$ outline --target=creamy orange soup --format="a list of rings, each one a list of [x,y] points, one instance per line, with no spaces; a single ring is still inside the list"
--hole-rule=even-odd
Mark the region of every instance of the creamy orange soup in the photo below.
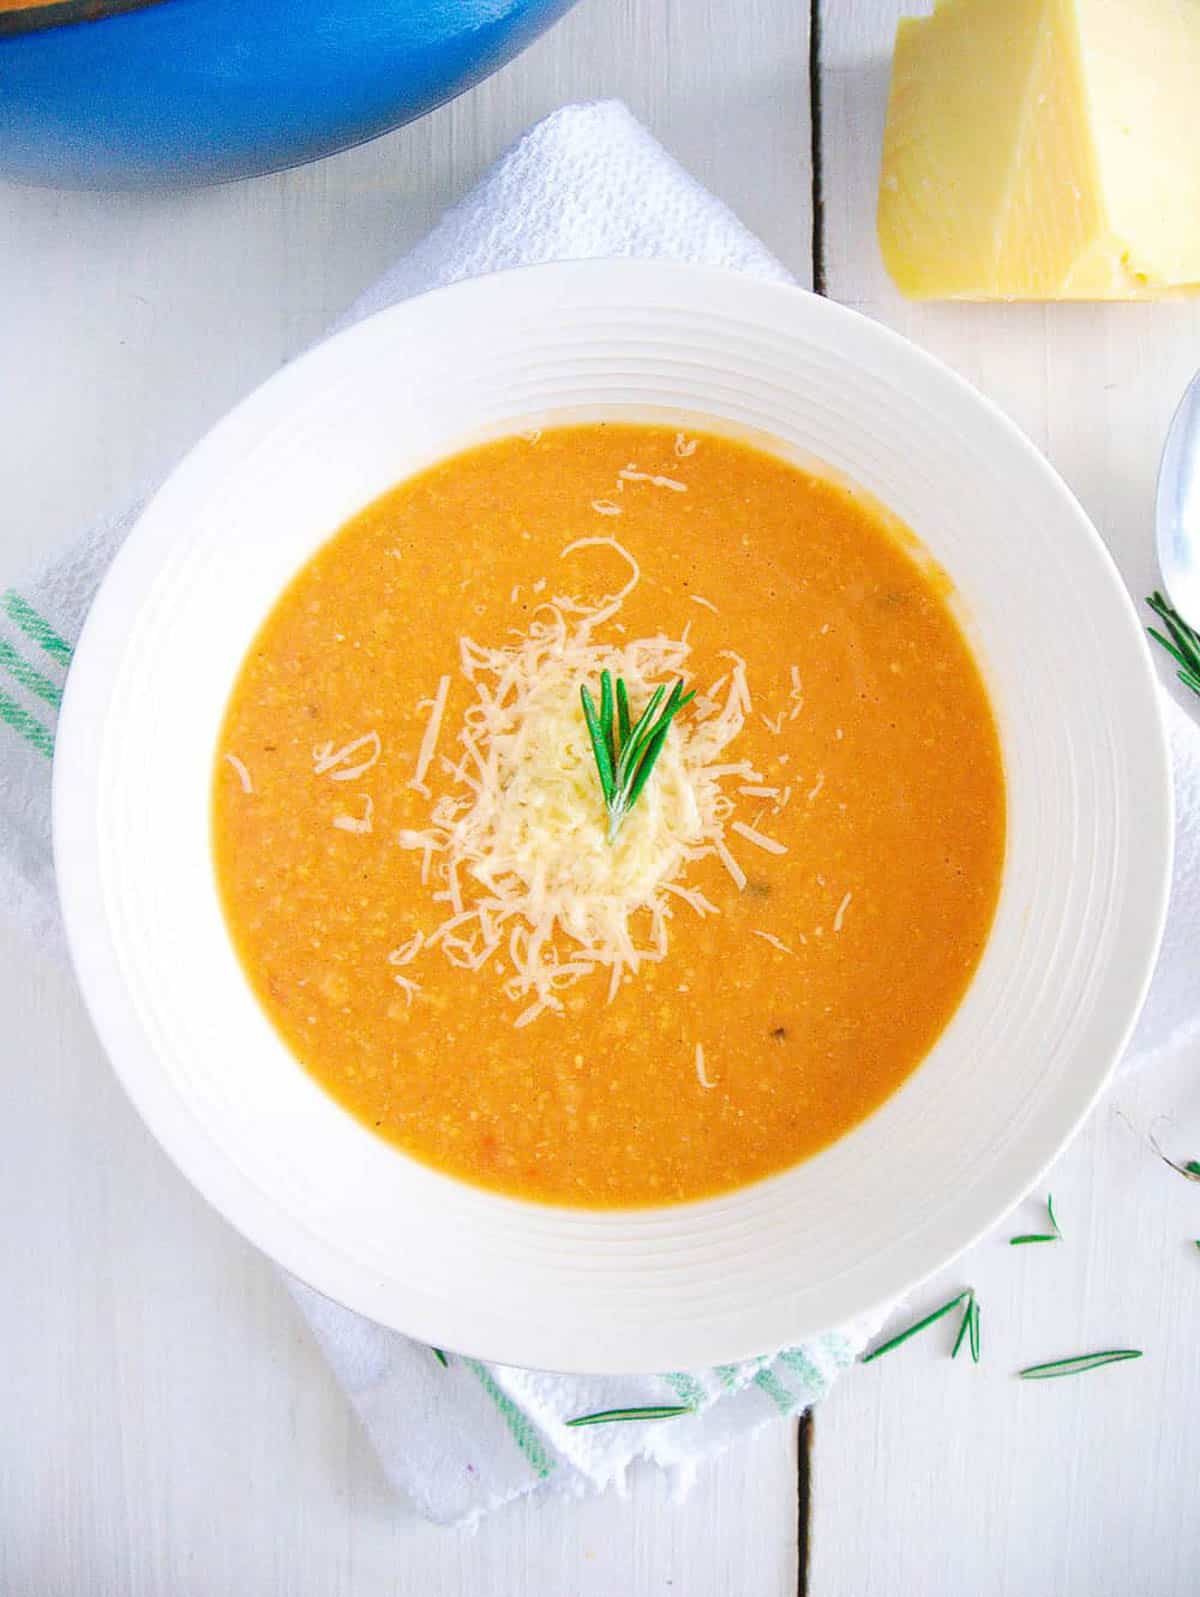
[[[294,579],[261,629],[237,679],[220,739],[213,797],[215,864],[228,925],[253,990],[296,1057],[349,1112],[409,1154],[469,1182],[528,1198],[587,1207],[647,1205],[701,1198],[776,1172],[830,1144],[885,1100],[921,1061],[958,1006],[983,951],[997,899],[1005,839],[1005,794],[997,730],[980,674],[948,603],[947,582],[911,539],[861,496],[738,441],[660,427],[596,424],[529,433],[472,449],[396,487],[343,527]],[[612,842],[578,693],[607,666],[627,680],[635,719],[654,684],[682,677],[698,696],[676,716],[645,789]]]

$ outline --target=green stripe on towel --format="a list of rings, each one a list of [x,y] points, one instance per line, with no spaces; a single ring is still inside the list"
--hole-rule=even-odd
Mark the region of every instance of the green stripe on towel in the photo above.
[[[687,1373],[673,1372],[664,1375],[662,1379],[669,1385],[680,1401],[697,1410],[704,1405],[707,1399],[707,1394],[701,1383]]]
[[[780,1412],[786,1415],[792,1413],[796,1406],[796,1400],[788,1390],[769,1368],[764,1368],[755,1375],[754,1382],[774,1403]]]
[[[856,1362],[857,1352],[845,1336],[838,1332],[829,1332],[824,1338],[824,1343],[838,1369],[847,1368]]]
[[[48,654],[65,665],[69,664],[73,653],[72,647],[57,632],[32,606],[11,588],[0,597],[0,606],[18,628],[35,641]]]
[[[822,1395],[829,1384],[825,1375],[800,1348],[784,1349],[779,1355],[780,1362],[799,1376],[812,1391],[813,1398]]]
[[[556,1463],[546,1451],[532,1421],[498,1386],[485,1366],[478,1361],[468,1358],[463,1361],[472,1371],[495,1405],[521,1451],[539,1478],[544,1479],[552,1473]]]
[[[6,667],[14,678],[29,691],[57,709],[61,705],[62,691],[54,682],[33,667],[4,639],[0,637],[0,666]]]
[[[53,737],[44,725],[15,701],[0,691],[0,720],[7,724],[48,758],[52,758],[54,747]]]

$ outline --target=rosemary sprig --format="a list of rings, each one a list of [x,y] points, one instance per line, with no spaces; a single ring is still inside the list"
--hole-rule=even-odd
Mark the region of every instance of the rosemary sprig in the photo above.
[[[1061,1239],[1061,1233],[1054,1211],[1052,1195],[1047,1196],[1047,1208],[1052,1228],[1051,1233],[1021,1234],[1010,1238],[1010,1245],[1021,1245],[1035,1243],[1055,1242]]]
[[[637,1408],[615,1409],[577,1416],[565,1422],[568,1427],[578,1427],[617,1422],[654,1420],[674,1417],[695,1412],[690,1405],[667,1405]]]
[[[967,1305],[954,1347],[956,1353],[965,1330],[970,1340],[973,1359],[978,1363],[979,1351],[978,1311],[971,1312],[976,1299],[973,1289],[968,1288],[951,1299],[940,1307],[862,1357],[861,1363],[870,1362],[902,1344],[963,1304]]]
[[[1142,1358],[1142,1350],[1128,1349],[1113,1349],[1075,1356],[1027,1367],[1017,1372],[1020,1378],[1032,1380],[1049,1379],[1085,1372],[1109,1364]]]
[[[1148,628],[1149,635],[1171,655],[1180,668],[1178,674],[1179,680],[1200,696],[1200,634],[1184,621],[1161,592],[1157,591],[1145,601],[1153,612],[1160,618],[1167,630],[1169,638],[1152,627]]]
[[[442,1366],[448,1368],[448,1360],[444,1351],[440,1348],[431,1346],[431,1350]]]
[[[980,1359],[980,1313],[978,1301],[973,1291],[970,1291],[951,1354],[952,1359],[956,1357],[965,1337],[967,1338],[972,1360],[976,1365]]]
[[[695,697],[695,692],[684,694],[682,680],[677,680],[668,697],[665,683],[657,687],[635,724],[632,720],[627,690],[622,679],[617,679],[614,690],[612,673],[602,671],[599,709],[586,685],[581,685],[581,700],[608,816],[607,839],[613,844],[620,826],[641,793],[660,754],[674,715]]]
[[[951,1353],[951,1359],[956,1358],[968,1330],[969,1321],[971,1317],[971,1302],[968,1301],[960,1322]]]
[[[1151,1128],[1147,1133],[1148,1140],[1155,1153],[1167,1166],[1188,1180],[1200,1182],[1200,1159],[1193,1158],[1181,1163],[1172,1158],[1163,1151]]]

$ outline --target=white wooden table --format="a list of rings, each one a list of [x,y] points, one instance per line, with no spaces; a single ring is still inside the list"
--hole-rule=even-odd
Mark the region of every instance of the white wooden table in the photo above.
[[[669,1592],[678,1597],[944,1597],[980,1594],[1184,1597],[1200,1586],[1200,1253],[1200,1195],[1148,1151],[1149,1126],[1182,1157],[1200,1156],[1200,1057],[1118,1084],[1050,1176],[1065,1241],[1013,1251],[1003,1229],[917,1295],[914,1311],[970,1282],[984,1304],[984,1363],[948,1363],[943,1327],[847,1379],[814,1418],[807,1463],[784,1426],[728,1453],[679,1506],[656,1475],[639,1476],[628,1499],[513,1506],[470,1534],[430,1529],[391,1496],[353,1418],[268,1267],[196,1197],[145,1134],[98,1051],[68,975],[6,933],[0,936],[0,1172],[0,1592],[5,1597],[378,1597],[616,1597]],[[808,0],[588,0],[505,73],[413,128],[298,173],[188,195],[80,196],[0,188],[0,575],[59,546],[77,524],[154,476],[245,391],[313,337],[532,120],[569,99],[618,94],[805,279],[855,305],[931,347],[997,400],[1047,450],[1099,524],[1136,594],[1151,582],[1150,521],[1155,460],[1172,404],[1200,357],[1197,307],[906,307],[880,267],[871,220],[891,39],[901,0],[823,0],[811,36]],[[1144,1347],[1142,1362],[1050,1385],[1015,1382],[1019,1365],[1107,1344]],[[1040,1221],[1032,1200],[1011,1229]]]

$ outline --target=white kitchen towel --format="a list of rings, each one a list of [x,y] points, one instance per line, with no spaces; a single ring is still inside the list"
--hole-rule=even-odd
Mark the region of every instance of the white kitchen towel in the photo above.
[[[622,1482],[637,1457],[673,1467],[684,1485],[696,1463],[777,1416],[796,1414],[818,1399],[874,1332],[878,1317],[738,1366],[633,1378],[569,1378],[443,1355],[355,1315],[292,1280],[288,1286],[373,1441],[388,1477],[432,1520],[463,1521],[538,1487],[574,1494]],[[339,327],[414,293],[485,272],[552,259],[624,255],[700,261],[783,281],[788,274],[723,205],[697,185],[617,103],[571,106],[536,126],[419,245],[356,303]],[[49,779],[57,710],[74,643],[97,585],[138,514],[137,504],[92,528],[56,564],[0,596],[0,723],[0,854],[0,895],[41,946],[63,951],[50,852]],[[1200,984],[1185,933],[1200,912],[1200,729],[1174,703],[1170,706],[1180,825],[1174,904],[1166,948],[1134,1047],[1139,1056],[1162,1052],[1200,1031]],[[578,1426],[568,1422],[590,1415],[660,1408],[687,1412]]]

